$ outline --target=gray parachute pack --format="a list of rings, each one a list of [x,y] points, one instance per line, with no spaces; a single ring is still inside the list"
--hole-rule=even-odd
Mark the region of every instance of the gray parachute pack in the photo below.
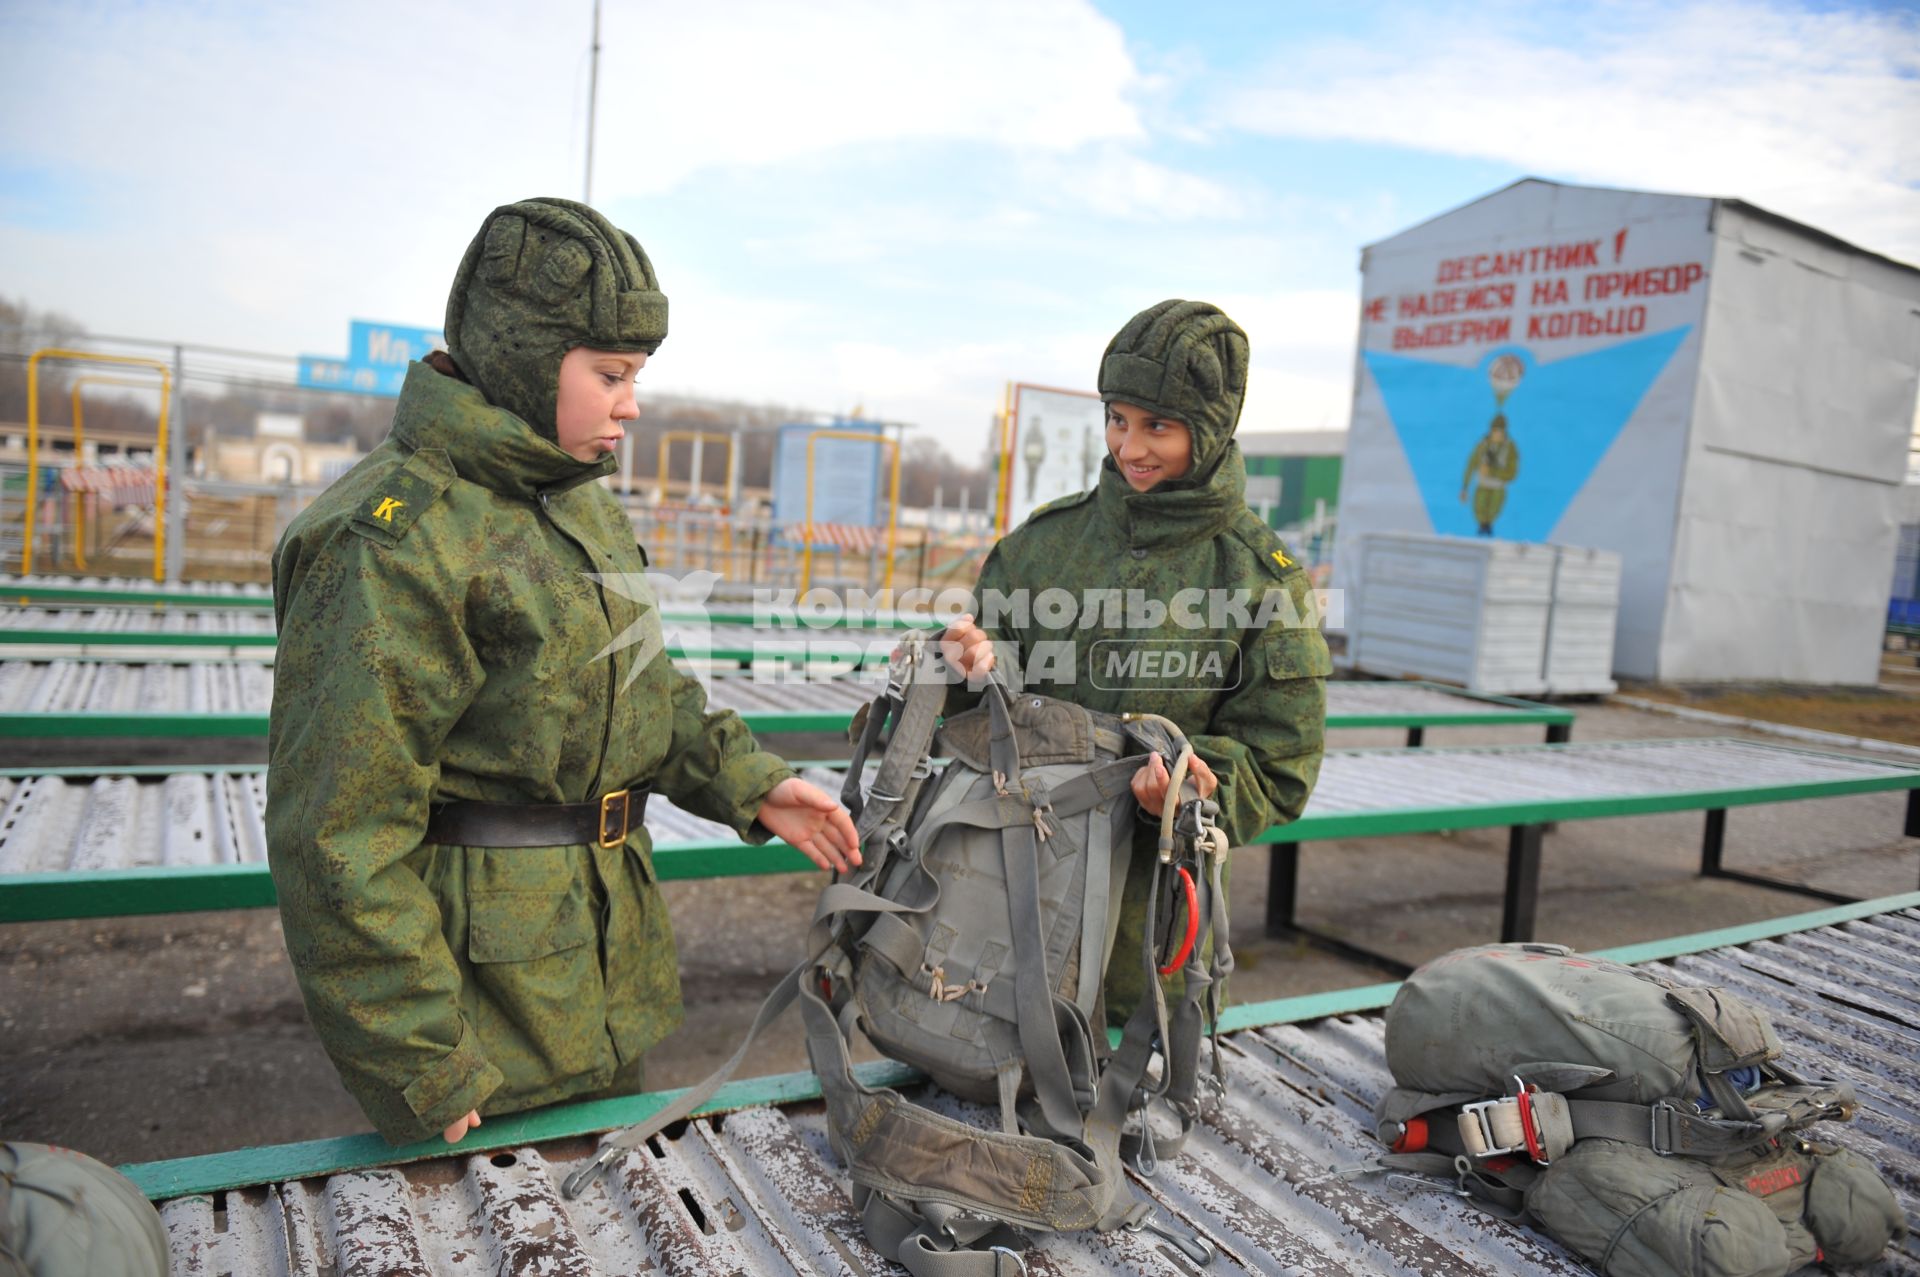
[[[161,1218],[143,1194],[120,1173],[90,1157],[68,1149],[34,1143],[0,1142],[0,1277],[64,1277],[72,1273],[94,1277],[165,1277],[170,1260]]]
[[[1385,1017],[1387,1063],[1396,1084],[1375,1106],[1376,1134],[1391,1150],[1377,1165],[1449,1179],[1455,1191],[1505,1218],[1533,1222],[1610,1277],[1713,1274],[1717,1277],[1778,1277],[1813,1262],[1870,1263],[1906,1231],[1895,1196],[1871,1163],[1810,1130],[1817,1122],[1849,1120],[1856,1106],[1850,1086],[1791,1073],[1767,1015],[1723,989],[1679,985],[1646,971],[1548,944],[1505,944],[1459,949],[1425,964],[1403,983]]]
[[[1223,874],[1227,848],[1215,807],[1183,779],[1191,752],[1177,727],[1161,717],[1108,715],[1011,687],[996,669],[978,707],[939,721],[950,683],[935,646],[916,634],[894,656],[886,689],[854,720],[855,749],[843,798],[856,820],[864,863],[820,894],[805,960],[773,990],[742,1047],[723,1068],[643,1124],[617,1135],[562,1185],[572,1198],[600,1168],[706,1102],[742,1061],[753,1038],[796,999],[801,1004],[811,1062],[821,1084],[834,1152],[846,1164],[869,1242],[916,1277],[1017,1277],[1027,1269],[1020,1253],[1036,1232],[1149,1229],[1202,1265],[1212,1258],[1206,1241],[1160,1221],[1126,1183],[1126,1163],[1146,1175],[1178,1151],[1224,1076],[1215,1037],[1208,1070],[1201,1049],[1215,1029],[1230,966]],[[1118,920],[1139,810],[1130,781],[1153,752],[1175,760],[1150,891],[1149,918],[1165,917],[1169,939],[1130,937],[1116,954]],[[978,1123],[913,1102],[894,1089],[863,1085],[851,1067],[848,1039],[857,1030],[887,1057],[915,1066],[949,1093],[988,1108]],[[1109,959],[1143,964],[1147,992],[1114,1046],[1106,1033],[1102,986]],[[886,736],[874,780],[862,791],[863,763]],[[1178,972],[1184,981],[1171,1005],[1158,977]]]

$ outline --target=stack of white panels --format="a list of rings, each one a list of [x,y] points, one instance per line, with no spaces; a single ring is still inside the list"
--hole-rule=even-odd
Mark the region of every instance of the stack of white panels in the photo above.
[[[1544,665],[1557,555],[1555,546],[1488,539],[1373,533],[1364,538],[1359,599],[1349,601],[1351,663],[1372,674],[1422,677],[1460,684],[1473,691],[1500,694],[1537,694],[1548,690]]]
[[[1620,555],[1606,550],[1555,545],[1556,566],[1546,648],[1544,674],[1547,692],[1564,695],[1607,693],[1617,690],[1612,669],[1622,570]]]

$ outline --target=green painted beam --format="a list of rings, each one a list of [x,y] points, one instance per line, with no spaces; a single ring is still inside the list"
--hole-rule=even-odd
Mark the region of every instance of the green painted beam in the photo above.
[[[651,853],[658,880],[664,882],[739,876],[752,876],[796,872],[823,872],[801,852],[782,841],[775,840],[761,845],[749,845],[726,839],[658,846]]]
[[[442,1141],[431,1139],[396,1148],[374,1134],[243,1149],[227,1153],[128,1165],[117,1168],[153,1201],[454,1156],[466,1156],[623,1128],[653,1115],[683,1092],[671,1091],[574,1104],[488,1118],[453,1151]],[[1663,940],[1596,951],[1596,955],[1627,963],[1643,963],[1756,942],[1920,906],[1920,891]],[[1221,1017],[1220,1031],[1228,1033],[1379,1010],[1390,1004],[1400,984],[1385,983],[1232,1007]],[[793,1073],[728,1083],[695,1116],[820,1099],[818,1080],[812,1073]],[[854,1074],[867,1086],[905,1087],[925,1080],[917,1072],[893,1060],[855,1065]]]
[[[1724,948],[1741,946],[1809,930],[1836,926],[1875,915],[1920,908],[1920,891],[1915,891],[1672,938],[1621,946],[1598,951],[1598,955],[1626,964],[1640,964]]]
[[[1397,981],[1228,1007],[1220,1016],[1220,1032],[1229,1033],[1269,1026],[1360,1013],[1388,1006],[1400,986]]]
[[[266,737],[269,717],[264,714],[234,713],[125,713],[103,712],[36,712],[32,713],[0,713],[0,738],[13,739],[146,737],[203,738]]]
[[[96,646],[214,647],[274,647],[278,641],[275,634],[216,634],[161,631],[97,631],[0,629],[0,645],[71,646],[81,648]]]
[[[144,605],[158,607],[184,607],[196,609],[236,608],[271,609],[273,600],[267,596],[212,595],[183,591],[42,586],[6,583],[0,585],[0,604],[15,604],[25,606],[35,603],[50,602],[97,606],[113,606]]]
[[[218,865],[158,866],[0,875],[0,923],[44,921],[75,918],[114,917],[275,906],[277,899],[267,864],[258,862]],[[674,881],[821,871],[799,851],[779,841],[756,846],[718,839],[688,847],[669,845],[652,853],[659,881]]]
[[[631,1126],[653,1115],[684,1092],[669,1090],[488,1117],[454,1148],[436,1137],[396,1148],[374,1133],[123,1166],[117,1168],[153,1201],[249,1186],[450,1157],[464,1157],[543,1142],[591,1135]],[[741,1080],[724,1085],[695,1115],[702,1116],[754,1107],[791,1104],[821,1098],[817,1076],[808,1072]],[[855,1078],[869,1087],[902,1087],[925,1080],[918,1072],[889,1059],[854,1066]]]
[[[245,863],[0,875],[0,923],[40,921],[75,918],[115,917],[274,906],[277,900],[267,864]]]
[[[1326,728],[1384,728],[1450,726],[1553,725],[1572,724],[1576,719],[1572,713],[1538,705],[1532,710],[1472,710],[1421,712],[1417,711],[1370,713],[1328,713],[1325,722]]]

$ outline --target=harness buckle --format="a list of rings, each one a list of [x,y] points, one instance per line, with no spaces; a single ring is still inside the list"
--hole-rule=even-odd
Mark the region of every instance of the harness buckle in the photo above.
[[[600,798],[598,847],[610,851],[623,845],[627,837],[629,826],[630,792],[627,788],[604,795]]]
[[[1546,1143],[1540,1133],[1540,1122],[1529,1088],[1516,1076],[1516,1094],[1463,1105],[1457,1121],[1462,1144],[1473,1158],[1484,1159],[1511,1154],[1519,1154],[1542,1165],[1549,1164]]]
[[[1660,1100],[1650,1105],[1650,1131],[1649,1146],[1656,1155],[1663,1157],[1674,1156],[1673,1141],[1674,1119],[1678,1114],[1678,1108],[1669,1100]],[[1663,1125],[1662,1116],[1665,1112],[1668,1120]]]
[[[1503,1119],[1510,1114],[1517,1120],[1516,1102],[1514,1097],[1503,1097],[1465,1104],[1459,1113],[1459,1128],[1463,1143],[1471,1157],[1483,1159],[1512,1153],[1524,1146],[1503,1141],[1495,1134],[1494,1122],[1497,1115]]]

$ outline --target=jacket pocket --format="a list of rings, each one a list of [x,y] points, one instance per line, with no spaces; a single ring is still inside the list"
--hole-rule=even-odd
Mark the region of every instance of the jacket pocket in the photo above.
[[[480,891],[471,895],[468,949],[470,960],[477,964],[529,962],[587,944],[596,935],[596,927],[584,897],[578,892]]]
[[[477,1028],[485,1056],[505,1075],[504,1091],[530,1104],[606,1084],[615,1064],[606,1025],[607,1010],[597,922],[583,886],[565,892],[479,891],[470,894],[467,954],[477,991]]]
[[[1317,629],[1302,628],[1290,630],[1266,643],[1267,669],[1270,678],[1277,681],[1304,678],[1324,678],[1333,674],[1330,656],[1325,640]]]

